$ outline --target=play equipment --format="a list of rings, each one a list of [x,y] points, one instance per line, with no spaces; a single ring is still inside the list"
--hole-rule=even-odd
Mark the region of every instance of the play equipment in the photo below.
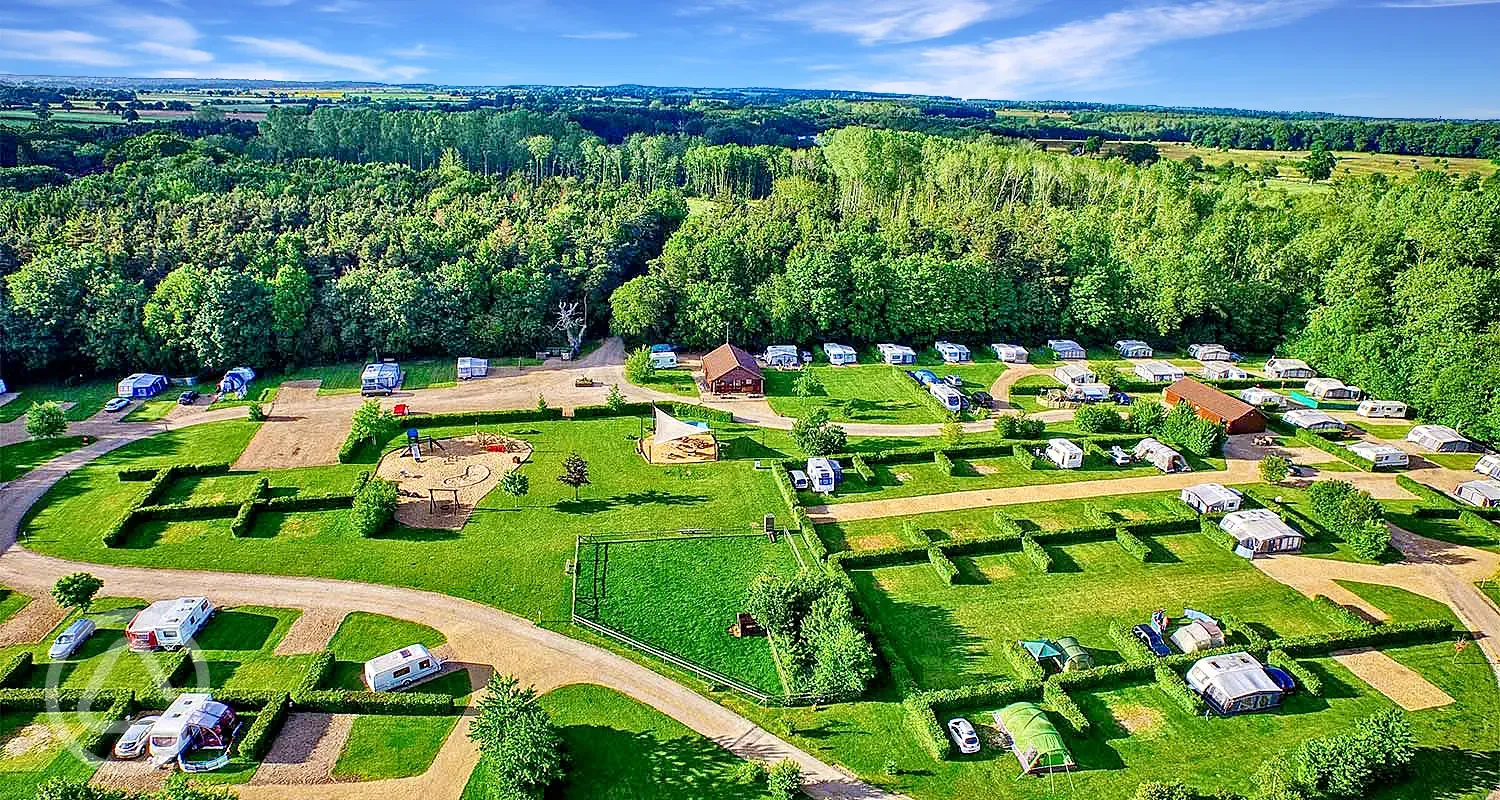
[[[423,458],[423,444],[427,446],[429,452],[436,450],[446,452],[446,448],[431,436],[422,436],[417,428],[408,428],[407,433],[407,443],[406,452],[414,461],[421,462]]]

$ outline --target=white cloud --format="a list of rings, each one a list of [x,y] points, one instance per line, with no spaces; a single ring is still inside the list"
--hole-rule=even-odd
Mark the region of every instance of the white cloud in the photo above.
[[[0,29],[0,56],[17,59],[62,62],[92,66],[122,66],[131,61],[101,37],[80,31],[64,30],[41,31],[18,29]]]
[[[212,66],[164,70],[154,73],[149,77],[181,79],[204,79],[215,78],[249,80],[264,80],[293,81],[308,77],[289,70],[272,67],[260,62],[232,64],[216,64]]]
[[[344,73],[335,77],[348,78],[347,73],[356,73],[362,77],[379,80],[393,80],[408,81],[429,71],[424,67],[400,64],[388,64],[382,60],[365,56],[339,53],[320,49],[296,40],[286,39],[273,39],[231,35],[228,39],[246,47],[260,55],[297,61],[323,66],[336,68]]]
[[[392,49],[385,51],[388,55],[398,58],[409,59],[417,59],[433,57],[438,55],[424,43],[419,43],[410,47]]]
[[[775,19],[805,23],[816,30],[855,36],[862,44],[913,42],[945,37],[986,19],[1011,13],[1021,7],[1021,3],[1002,5],[985,0],[954,0],[944,3],[925,0],[869,0],[865,2],[850,2],[846,0],[822,0],[788,7],[771,14]]]
[[[596,32],[574,33],[561,34],[563,38],[586,40],[621,40],[634,38],[638,35],[634,32],[622,31],[594,31]]]
[[[204,50],[188,47],[183,47],[157,42],[141,42],[131,46],[136,50],[170,60],[189,63],[206,63],[214,60],[214,55]]]
[[[918,62],[908,77],[868,83],[869,90],[993,98],[1017,97],[1058,89],[1119,84],[1121,73],[1137,55],[1155,46],[1174,41],[1207,37],[1243,30],[1280,26],[1328,7],[1332,0],[1204,0],[1190,4],[1153,6],[1118,11],[1090,19],[1076,21],[1033,34],[972,44],[929,48],[918,53]]]
[[[192,24],[182,18],[121,10],[119,12],[110,14],[108,18],[111,25],[131,32],[148,41],[158,42],[182,47],[191,46],[200,38],[200,34]]]

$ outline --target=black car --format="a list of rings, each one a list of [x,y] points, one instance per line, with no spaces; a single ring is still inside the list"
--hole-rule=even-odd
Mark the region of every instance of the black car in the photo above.
[[[199,399],[200,393],[195,390],[189,390],[182,393],[178,398],[178,403],[181,405],[191,405]]]
[[[988,393],[984,391],[975,391],[969,395],[970,402],[975,406],[986,408],[994,408],[994,398]]]
[[[1170,656],[1172,652],[1159,632],[1154,628],[1145,624],[1138,624],[1131,629],[1132,634],[1154,655],[1160,657]]]

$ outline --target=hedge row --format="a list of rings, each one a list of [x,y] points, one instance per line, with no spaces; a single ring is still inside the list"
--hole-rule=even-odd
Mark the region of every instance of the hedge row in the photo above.
[[[934,547],[934,542],[923,527],[908,519],[902,521],[902,536],[903,540],[922,547]]]
[[[1494,522],[1484,517],[1472,510],[1464,509],[1458,516],[1458,524],[1463,528],[1471,532],[1482,536],[1491,537],[1500,536],[1500,527]]]
[[[1005,643],[1005,652],[1015,671],[1025,679],[1040,681],[1044,680],[1046,676],[1045,670],[1019,641],[1010,640]]]
[[[984,705],[999,707],[1016,701],[1040,699],[1043,679],[1021,679],[1017,680],[1001,680],[962,685],[954,688],[924,692],[921,696],[935,711]]]
[[[236,538],[242,537],[249,532],[254,516],[265,509],[267,505],[265,501],[250,501],[240,505],[235,517],[230,524],[230,534]]]
[[[1053,561],[1049,553],[1029,535],[1023,535],[1020,540],[1022,550],[1042,572],[1046,573],[1051,571]]]
[[[315,655],[304,672],[296,687],[292,691],[292,696],[299,701],[304,697],[312,694],[317,691],[330,676],[336,664],[336,657],[333,651],[324,649]]]
[[[1024,534],[1024,531],[1018,522],[1003,511],[996,510],[991,517],[991,523],[998,533],[1007,536],[1012,536],[1017,539]]]
[[[956,474],[957,466],[953,459],[945,452],[941,450],[936,450],[933,455],[933,462],[946,474],[950,476]]]
[[[1048,681],[1043,685],[1042,699],[1052,711],[1061,717],[1073,734],[1080,737],[1087,736],[1091,726],[1088,718],[1057,681]]]
[[[429,715],[454,714],[459,711],[450,695],[414,692],[409,693],[338,690],[319,690],[304,694],[296,699],[297,708],[320,713],[349,714]]]
[[[1035,470],[1041,467],[1042,463],[1042,459],[1035,454],[1029,447],[1021,446],[1016,446],[1011,457],[1017,465],[1026,470]]]
[[[868,484],[873,484],[875,480],[875,476],[874,472],[864,457],[857,454],[850,457],[850,460],[852,468],[860,478]]]
[[[1424,620],[1371,626],[1367,629],[1356,629],[1284,638],[1272,643],[1294,657],[1326,654],[1333,650],[1366,647],[1378,648],[1402,645],[1427,643],[1445,639],[1452,634],[1453,625],[1446,620],[1430,619]]]
[[[1222,529],[1218,524],[1208,517],[1203,517],[1200,522],[1200,532],[1221,547],[1232,552],[1240,544],[1229,532]]]
[[[1313,604],[1326,619],[1341,630],[1353,630],[1368,631],[1373,630],[1374,626],[1369,620],[1346,607],[1319,593],[1312,600]]]
[[[0,689],[0,712],[12,711],[29,712],[54,710],[68,712],[76,711],[80,708],[107,708],[116,705],[122,698],[133,703],[134,694],[128,690],[92,690],[77,688],[54,688]]]
[[[1370,460],[1353,453],[1348,447],[1339,442],[1333,441],[1309,430],[1298,428],[1295,433],[1293,439],[1329,453],[1365,472],[1372,472],[1376,471],[1374,463]]]
[[[1206,705],[1201,697],[1188,686],[1182,676],[1174,669],[1164,664],[1158,664],[1154,669],[1154,679],[1157,686],[1167,697],[1191,715],[1198,716],[1206,711]]]
[[[1246,642],[1246,649],[1257,652],[1265,650],[1268,645],[1267,640],[1257,631],[1253,627],[1231,614],[1220,614],[1219,619],[1220,626],[1227,637],[1238,636]]]
[[[920,695],[910,695],[902,702],[907,724],[919,743],[934,759],[939,761],[946,760],[952,754],[952,744],[936,714],[934,708]]]
[[[949,585],[956,584],[959,572],[956,566],[938,547],[928,547],[927,554],[929,561],[940,579]]]
[[[266,510],[282,512],[321,511],[351,508],[354,498],[354,494],[331,492],[330,493],[310,494],[271,498],[265,501]]]
[[[261,709],[245,733],[235,745],[235,752],[243,758],[256,763],[265,757],[291,710],[292,702],[290,695],[286,693],[279,693],[276,699]]]
[[[13,687],[23,683],[33,664],[33,654],[28,651],[23,651],[13,655],[0,669],[0,687]]]
[[[1457,509],[1461,508],[1457,501],[1438,490],[1414,479],[1405,474],[1399,474],[1394,478],[1397,484],[1423,501],[1439,508]]]
[[[1145,563],[1150,562],[1151,549],[1138,537],[1123,527],[1118,527],[1115,532],[1115,537],[1124,552],[1140,562]]]
[[[195,664],[190,650],[185,648],[164,654],[161,661],[163,677],[158,687],[164,691],[173,687],[182,685],[191,678],[195,670]]]
[[[1299,687],[1308,694],[1315,697],[1320,697],[1323,693],[1323,686],[1320,678],[1314,673],[1299,662],[1289,656],[1283,649],[1271,649],[1267,656],[1267,664],[1280,669],[1286,672],[1293,677]]]

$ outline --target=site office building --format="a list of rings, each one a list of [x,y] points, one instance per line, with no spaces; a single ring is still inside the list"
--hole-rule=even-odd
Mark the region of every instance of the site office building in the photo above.
[[[1266,429],[1266,419],[1257,409],[1245,402],[1192,379],[1184,378],[1165,388],[1164,397],[1168,405],[1188,404],[1199,417],[1223,424],[1229,434],[1259,433]]]

